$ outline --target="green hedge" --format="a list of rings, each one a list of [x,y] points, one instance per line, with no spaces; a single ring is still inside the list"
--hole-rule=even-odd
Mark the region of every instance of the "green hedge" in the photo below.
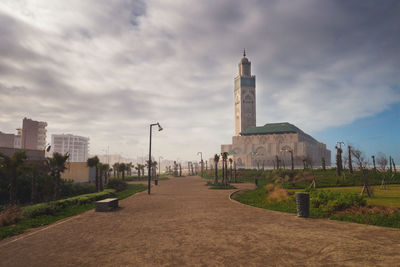
[[[60,210],[68,206],[77,205],[82,205],[87,204],[92,202],[110,197],[115,197],[115,189],[107,189],[103,191],[95,193],[86,194],[69,198],[51,202],[38,204],[24,207],[22,211],[22,218],[25,219],[29,218],[33,218],[40,215],[51,215]]]

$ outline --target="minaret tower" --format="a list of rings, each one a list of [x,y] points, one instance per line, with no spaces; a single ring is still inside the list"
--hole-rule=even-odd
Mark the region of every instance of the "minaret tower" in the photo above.
[[[251,63],[246,57],[246,53],[244,49],[243,57],[239,63],[239,74],[234,80],[235,118],[235,136],[239,136],[241,132],[247,128],[256,126],[256,106],[255,83],[255,76],[251,74]]]

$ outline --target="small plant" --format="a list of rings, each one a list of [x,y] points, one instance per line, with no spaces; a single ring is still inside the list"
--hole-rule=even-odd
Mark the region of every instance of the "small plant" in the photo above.
[[[289,195],[288,191],[284,189],[279,185],[273,186],[275,185],[269,184],[265,186],[265,187],[268,193],[266,200],[270,202],[279,202],[283,201],[288,200],[290,196]]]
[[[12,205],[4,209],[0,214],[0,227],[3,226],[11,225],[17,223],[20,219],[21,215],[21,211],[20,207],[16,205]]]

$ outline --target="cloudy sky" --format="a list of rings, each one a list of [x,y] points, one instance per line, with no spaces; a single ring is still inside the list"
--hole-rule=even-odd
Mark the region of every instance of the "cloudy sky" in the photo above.
[[[197,151],[202,151],[207,158],[219,151],[219,144],[230,143],[234,131],[233,110],[233,79],[237,74],[237,64],[245,47],[257,82],[257,123],[289,121],[326,144],[332,150],[336,141],[341,140],[352,143],[369,153],[380,151],[400,157],[400,124],[400,1],[346,1],[298,0],[294,1],[172,0],[146,1],[46,0],[1,0],[0,6],[0,131],[13,133],[25,117],[48,122],[48,134],[69,133],[90,137],[90,153],[100,153],[109,146],[111,152],[135,158],[148,152],[148,124],[159,121],[166,130],[154,133],[154,153],[172,159],[195,159]]]

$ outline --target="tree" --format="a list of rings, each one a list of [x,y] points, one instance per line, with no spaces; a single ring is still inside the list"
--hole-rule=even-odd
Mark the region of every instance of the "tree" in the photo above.
[[[140,179],[140,174],[141,168],[140,164],[137,164],[137,166],[135,166],[136,171],[137,169],[138,175],[139,181]]]
[[[233,181],[233,176],[232,178],[233,174],[233,170],[232,167],[233,159],[231,158],[229,158],[230,168],[230,181]]]
[[[105,175],[105,178],[104,183],[106,184],[108,183],[108,179],[110,174],[111,168],[110,170],[110,165],[108,164],[103,164],[104,171]]]
[[[348,149],[348,164],[350,173],[353,174],[352,160],[351,155],[351,147],[349,144]]]
[[[379,169],[382,173],[382,180],[381,187],[384,189],[386,189],[386,169],[388,161],[385,155],[385,154],[380,152],[379,154],[378,152],[378,156],[376,160],[379,166]]]
[[[342,151],[341,147],[337,146],[335,146],[335,147],[337,151],[336,158],[336,172],[337,176],[341,177],[342,165],[343,167],[342,162]]]
[[[59,153],[55,152],[52,158],[47,158],[47,163],[50,173],[51,176],[54,177],[55,181],[54,195],[54,199],[57,200],[60,198],[60,191],[61,177],[61,173],[65,171],[67,169],[66,165],[67,159],[68,161],[69,155],[67,154],[63,155]]]
[[[119,178],[119,163],[114,163],[113,166],[114,174],[114,178],[117,178],[115,177]]]
[[[323,171],[326,171],[326,161],[324,157],[322,157],[321,162],[322,163],[322,167]]]
[[[366,168],[368,164],[368,160],[365,158],[364,154],[361,150],[353,148],[351,152],[353,157],[354,157],[357,164],[362,174],[362,178],[364,185],[361,194],[362,195],[366,192],[369,198],[370,197],[371,197],[373,193],[370,187],[369,187],[366,175]]]
[[[17,204],[17,178],[21,172],[21,169],[24,163],[27,158],[25,151],[16,151],[13,155],[12,157],[8,157],[7,155],[0,153],[0,159],[2,159],[0,162],[0,167],[5,170],[5,171],[11,178],[11,182],[9,188],[9,193],[10,203],[13,205]]]
[[[120,163],[119,166],[119,170],[122,174],[122,180],[125,180],[125,172],[127,168],[126,164],[124,163]]]
[[[222,173],[223,179],[222,181],[224,185],[227,185],[228,184],[227,177],[228,176],[227,173],[227,164],[228,154],[227,152],[223,152],[222,155],[223,163],[222,161],[223,165],[223,171]]]
[[[372,157],[373,163],[373,169],[375,173],[377,169],[376,170],[376,165],[375,156],[374,155],[370,156]]]
[[[95,180],[96,190],[98,193],[100,188],[99,185],[98,170],[99,158],[96,156],[95,156],[91,158],[88,158],[87,162],[87,166],[91,168],[94,167],[95,169]]]
[[[218,184],[218,164],[220,157],[218,154],[215,154],[214,158],[215,168],[215,172],[214,183],[215,185]]]
[[[132,166],[133,166],[132,162],[126,164],[126,169],[129,176],[131,176]]]

